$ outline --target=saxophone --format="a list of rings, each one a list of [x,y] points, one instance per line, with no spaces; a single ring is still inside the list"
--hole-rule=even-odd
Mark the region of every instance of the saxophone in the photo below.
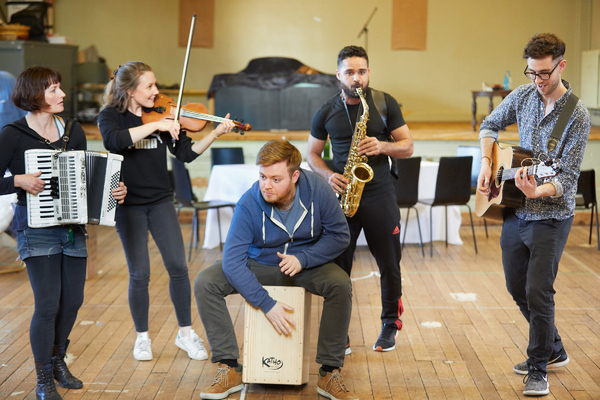
[[[343,175],[349,182],[345,191],[341,195],[339,199],[341,207],[345,215],[349,217],[353,217],[358,209],[365,183],[369,182],[373,178],[374,174],[372,168],[367,164],[368,156],[358,154],[358,144],[365,138],[366,134],[367,122],[369,118],[369,108],[360,88],[356,89],[361,101],[363,108],[363,113],[359,121],[356,125],[355,130],[353,134],[351,147],[349,153],[347,162],[346,162]]]

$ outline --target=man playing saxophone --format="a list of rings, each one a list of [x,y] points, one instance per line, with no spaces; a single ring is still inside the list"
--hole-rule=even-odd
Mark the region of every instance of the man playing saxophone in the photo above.
[[[379,92],[369,88],[369,76],[368,55],[362,47],[348,46],[339,51],[336,74],[341,86],[341,93],[328,100],[314,115],[308,143],[307,161],[312,169],[329,183],[336,193],[343,194],[350,183],[343,173],[346,163],[357,162],[351,154],[355,152],[360,156],[367,156],[367,163],[373,171],[373,178],[363,185],[361,196],[354,196],[359,206],[353,217],[346,213],[351,236],[350,246],[334,261],[350,275],[355,247],[362,228],[371,252],[375,259],[381,274],[382,328],[378,339],[372,348],[377,351],[390,351],[395,349],[395,339],[402,326],[400,317],[403,312],[400,265],[401,254],[400,237],[400,215],[390,170],[389,158],[402,158],[411,156],[413,152],[413,142],[397,101],[387,93]],[[333,170],[328,167],[321,156],[329,136],[333,153]],[[357,144],[353,144],[354,131],[366,131],[366,135]],[[363,106],[357,89],[361,89],[369,109]],[[357,126],[362,121],[366,122],[366,129]],[[346,355],[351,352],[348,344]]]

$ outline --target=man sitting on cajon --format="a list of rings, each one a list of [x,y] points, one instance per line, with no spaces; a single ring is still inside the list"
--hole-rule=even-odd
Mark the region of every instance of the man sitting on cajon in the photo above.
[[[225,301],[227,295],[238,292],[252,305],[261,309],[279,334],[290,334],[295,323],[289,313],[292,308],[271,298],[263,285],[284,286],[300,286],[314,294],[324,297],[317,349],[316,363],[321,364],[317,385],[318,393],[333,400],[353,400],[358,398],[344,386],[340,369],[343,365],[352,305],[352,292],[350,279],[344,271],[331,261],[346,249],[350,237],[346,219],[333,192],[325,181],[310,171],[299,169],[302,159],[300,151],[285,140],[273,140],[265,144],[258,153],[257,163],[260,167],[259,179],[241,198],[236,207],[224,248],[222,259],[200,273],[195,281],[194,290],[200,316],[204,325],[212,354],[211,361],[219,363],[219,369],[213,384],[202,391],[200,397],[204,399],[222,399],[242,389],[242,366],[238,364],[239,350],[233,326]]]

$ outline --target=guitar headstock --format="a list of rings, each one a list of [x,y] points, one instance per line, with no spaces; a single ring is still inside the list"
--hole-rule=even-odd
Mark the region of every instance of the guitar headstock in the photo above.
[[[538,165],[537,164],[535,174],[537,178],[543,179],[546,181],[560,173],[560,166],[558,161],[550,161],[550,160]]]

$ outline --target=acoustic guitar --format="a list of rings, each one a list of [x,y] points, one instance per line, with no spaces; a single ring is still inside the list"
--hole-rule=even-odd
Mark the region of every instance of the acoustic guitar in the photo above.
[[[526,175],[534,175],[538,178],[547,178],[557,175],[559,170],[557,163],[555,163],[551,166],[540,164],[533,165],[532,151],[516,146],[508,146],[503,148],[495,141],[492,151],[491,164],[492,173],[490,181],[489,193],[485,195],[477,191],[475,208],[477,216],[495,220],[503,221],[505,216],[511,209],[520,207],[523,199],[523,193],[515,186],[514,179],[518,170],[523,167],[529,167]]]

